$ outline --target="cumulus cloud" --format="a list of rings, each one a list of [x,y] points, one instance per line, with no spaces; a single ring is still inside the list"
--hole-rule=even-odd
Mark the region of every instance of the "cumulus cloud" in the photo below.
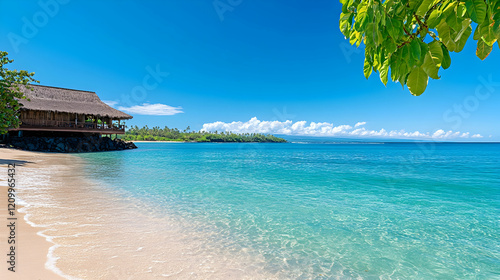
[[[102,100],[102,102],[103,102],[109,106],[113,107],[114,106],[118,104],[118,101],[108,100]]]
[[[134,114],[143,115],[174,115],[179,113],[183,113],[182,108],[183,107],[173,107],[168,105],[162,104],[154,104],[144,103],[141,105],[137,105],[129,107],[124,107],[120,106],[116,109],[121,110],[130,113]]]
[[[276,134],[292,135],[315,136],[352,137],[358,138],[381,137],[379,138],[414,139],[441,140],[459,138],[481,138],[481,134],[475,134],[471,136],[469,132],[462,133],[458,131],[446,131],[439,129],[432,133],[428,132],[397,130],[388,131],[384,129],[376,130],[369,130],[362,126],[367,122],[357,122],[354,126],[348,125],[336,125],[326,122],[310,122],[302,121],[292,122],[291,120],[283,121],[261,121],[254,117],[245,122],[238,121],[229,123],[223,122],[204,123],[202,131],[225,131],[237,133],[253,133]]]
[[[362,126],[366,124],[366,122],[359,122],[357,123],[356,123],[354,127],[357,127]]]
[[[437,139],[446,139],[462,137],[463,138],[468,138],[469,133],[464,133],[462,134],[458,131],[455,132],[450,130],[451,131],[445,131],[441,129],[438,129],[432,136],[432,138]]]

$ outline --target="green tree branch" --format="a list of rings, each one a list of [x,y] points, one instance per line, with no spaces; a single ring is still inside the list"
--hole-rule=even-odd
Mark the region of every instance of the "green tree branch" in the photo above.
[[[472,32],[472,21],[477,24],[473,39],[477,41],[476,55],[483,60],[491,53],[493,45],[500,40],[500,0],[467,0],[463,1],[451,0],[387,0],[383,2],[371,0],[340,0],[342,7],[339,25],[342,32],[352,45],[365,44],[365,59],[363,71],[367,79],[373,72],[379,72],[381,81],[386,84],[390,75],[392,81],[401,83],[403,87],[411,84],[410,91],[413,95],[419,96],[426,90],[429,78],[440,79],[438,73],[441,68],[447,69],[451,63],[449,52],[461,52]],[[432,41],[426,40],[427,34],[431,37]]]
[[[8,53],[6,52],[0,51],[0,134],[6,134],[9,128],[16,128],[20,126],[19,111],[20,107],[19,100],[26,98],[20,89],[19,85],[23,85],[30,89],[29,84],[33,82],[38,82],[33,77],[35,73],[30,73],[24,70],[10,70],[4,67],[14,61],[7,57]]]

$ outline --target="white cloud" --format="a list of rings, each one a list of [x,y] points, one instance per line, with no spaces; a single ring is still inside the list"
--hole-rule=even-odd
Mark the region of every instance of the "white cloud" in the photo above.
[[[203,131],[229,131],[237,133],[255,133],[276,134],[293,135],[316,136],[351,137],[360,138],[367,137],[378,138],[415,139],[440,140],[460,138],[482,138],[478,133],[471,136],[469,132],[462,133],[458,131],[446,131],[439,129],[433,133],[416,131],[410,132],[403,130],[395,131],[397,130],[388,131],[384,129],[376,130],[369,130],[361,126],[367,122],[359,122],[353,126],[349,125],[336,125],[326,122],[311,122],[301,121],[293,122],[289,120],[281,122],[279,121],[261,121],[254,117],[245,123],[240,121],[228,123],[222,122],[205,123],[202,128]]]
[[[433,139],[448,139],[462,137],[467,137],[469,133],[467,133],[462,134],[462,136],[461,135],[459,131],[455,132],[451,131],[452,130],[445,132],[444,130],[440,129],[436,131],[432,136]],[[465,136],[463,135],[465,134]]]
[[[102,102],[103,102],[109,106],[113,107],[114,106],[119,103],[117,102],[119,101],[107,100],[102,100]]]
[[[434,138],[438,138],[444,135],[445,134],[444,130],[440,129],[438,130],[434,133],[432,137]]]
[[[366,122],[359,122],[357,123],[356,123],[354,127],[357,127],[362,126],[366,124]]]
[[[183,107],[173,107],[168,105],[162,104],[154,104],[144,103],[141,105],[137,105],[130,107],[124,107],[120,106],[116,109],[121,110],[130,113],[134,114],[143,115],[174,115],[179,113],[183,113],[182,108]]]

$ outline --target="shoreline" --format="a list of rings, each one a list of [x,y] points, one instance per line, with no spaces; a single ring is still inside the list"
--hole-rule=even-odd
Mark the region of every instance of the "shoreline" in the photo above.
[[[23,228],[19,228],[19,239],[23,233],[23,244],[31,244],[20,248],[19,256],[29,268],[24,269],[19,265],[20,272],[13,276],[6,273],[6,267],[1,270],[0,279],[132,279],[127,277],[135,276],[139,279],[162,279],[167,276],[176,279],[275,279],[261,268],[265,266],[263,259],[246,250],[240,255],[224,247],[224,241],[217,238],[217,232],[204,225],[194,226],[193,221],[177,216],[155,211],[154,205],[129,196],[120,189],[92,177],[96,172],[92,171],[93,161],[66,154],[30,152],[7,148],[0,148],[1,172],[7,173],[5,161],[13,160],[20,163],[16,168],[16,177],[25,182],[20,182],[18,193],[25,205],[18,213],[18,219],[23,218]],[[0,240],[6,237],[2,226]],[[31,255],[32,261],[28,262],[26,256]],[[6,202],[6,195],[2,194],[2,199]],[[1,217],[5,219],[6,215],[4,210]],[[2,186],[7,184],[3,179]]]
[[[133,141],[129,141],[127,142],[140,143],[149,143],[153,142],[160,143],[211,143],[209,142],[203,142],[187,141],[143,141],[145,140],[139,141],[135,141],[135,140]]]
[[[8,270],[7,264],[3,264],[0,268],[0,279],[66,279],[49,267],[51,262],[49,258],[51,251],[55,245],[47,236],[42,233],[47,229],[40,227],[35,227],[29,220],[29,214],[25,212],[30,208],[24,201],[18,199],[16,202],[16,242],[19,243],[16,247],[16,268],[14,273]],[[29,152],[16,149],[6,148],[1,147],[0,150],[0,173],[0,185],[2,190],[0,196],[0,220],[7,221],[8,214],[7,213],[7,170],[8,162],[12,162],[16,163],[16,173],[25,166],[29,166],[36,165],[36,158],[45,156],[48,153],[43,153]],[[7,239],[9,235],[8,228],[2,225],[0,232],[1,247],[3,252],[8,249]],[[19,178],[17,173],[15,179]]]
[[[134,141],[128,141],[126,142],[141,143],[212,143],[223,144],[227,143],[232,144],[257,144],[261,143],[263,144],[270,143],[275,144],[292,143],[290,142],[223,142],[225,141],[219,142],[207,142],[187,141],[147,141],[143,140],[139,141],[132,140]]]

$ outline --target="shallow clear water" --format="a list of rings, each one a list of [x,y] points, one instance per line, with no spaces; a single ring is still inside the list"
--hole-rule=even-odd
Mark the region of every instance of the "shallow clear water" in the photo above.
[[[86,173],[123,196],[141,200],[144,204],[141,208],[150,215],[180,217],[191,225],[187,230],[213,232],[205,250],[226,250],[238,254],[254,255],[263,260],[262,269],[280,278],[315,279],[345,278],[380,279],[500,279],[500,144],[394,143],[369,144],[353,143],[216,144],[211,143],[138,143],[139,150],[78,155],[87,161]]]

